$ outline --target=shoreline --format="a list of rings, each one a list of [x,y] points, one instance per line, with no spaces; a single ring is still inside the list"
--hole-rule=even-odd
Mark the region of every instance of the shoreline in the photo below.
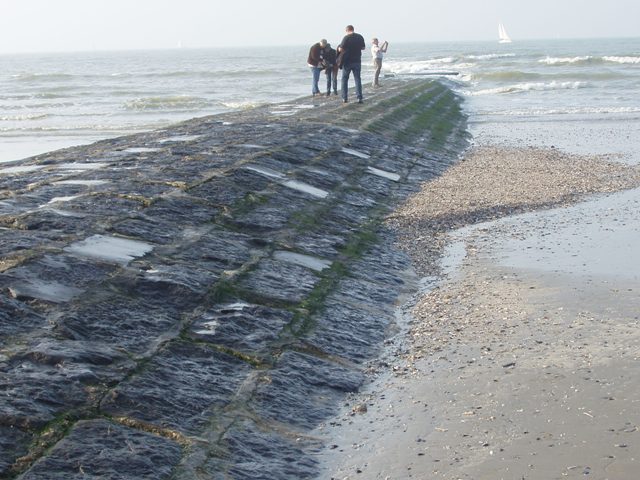
[[[353,398],[341,417],[319,430],[319,435],[331,438],[335,447],[322,455],[326,478],[406,479],[413,478],[471,479],[572,478],[592,473],[598,478],[631,478],[640,445],[632,441],[639,419],[634,413],[634,349],[637,302],[634,296],[640,281],[603,270],[581,271],[589,241],[597,237],[593,228],[581,234],[580,222],[594,223],[605,217],[620,196],[635,206],[640,191],[592,197],[598,194],[640,186],[637,169],[597,158],[563,154],[556,149],[477,147],[462,161],[431,182],[390,217],[420,274],[442,274],[441,282],[415,302],[410,330],[394,339],[387,356],[372,366],[373,381],[361,395]],[[435,261],[448,251],[455,268],[446,269]],[[486,183],[497,175],[486,167],[490,163],[504,175],[503,181]],[[526,253],[539,251],[548,256],[519,262]],[[603,205],[590,220],[589,205]],[[587,208],[587,214],[566,211],[572,208]],[[573,217],[575,229],[564,232]],[[625,212],[633,216],[635,210],[627,205]],[[546,269],[551,254],[556,261]],[[435,231],[436,243],[427,242]],[[570,257],[574,263],[559,261]]]

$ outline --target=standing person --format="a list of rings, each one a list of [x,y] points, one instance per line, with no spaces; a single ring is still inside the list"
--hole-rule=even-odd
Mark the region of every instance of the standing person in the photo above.
[[[311,46],[308,57],[308,64],[311,69],[312,73],[312,95],[314,96],[321,93],[320,92],[318,85],[320,74],[322,70],[323,50],[326,45],[327,41],[323,38],[321,41]]]
[[[346,33],[337,51],[343,56],[343,60],[340,66],[343,70],[341,82],[342,96],[344,104],[348,102],[348,84],[350,73],[353,72],[357,99],[359,104],[363,102],[361,78],[361,56],[362,52],[366,47],[364,39],[360,34],[354,32],[354,28],[351,24],[346,27]]]
[[[328,42],[324,49],[323,61],[323,65],[325,70],[326,78],[326,83],[327,87],[326,92],[326,96],[330,96],[332,85],[335,96],[337,94],[337,77],[338,67],[336,62],[337,58],[337,53],[335,49],[334,50]]]
[[[380,86],[379,81],[379,77],[382,66],[383,54],[387,52],[388,43],[386,40],[381,46],[377,38],[372,38],[372,44],[371,51],[375,68],[373,86],[378,87]]]

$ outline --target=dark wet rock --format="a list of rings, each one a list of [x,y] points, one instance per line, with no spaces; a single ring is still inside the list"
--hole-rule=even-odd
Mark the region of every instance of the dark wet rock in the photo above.
[[[0,275],[0,287],[8,289],[14,298],[29,300],[33,299],[57,303],[67,302],[78,296],[87,288],[102,280],[113,271],[113,267],[105,265],[97,265],[79,260],[69,255],[46,255],[27,264],[11,269]]]
[[[175,430],[185,434],[199,434],[211,423],[216,408],[222,408],[232,401],[235,393],[250,371],[250,365],[235,357],[218,351],[212,347],[185,342],[172,342],[160,351],[147,366],[144,370],[114,389],[102,402],[102,410],[112,416],[129,418],[164,428]]]
[[[201,199],[187,196],[183,194],[178,194],[164,197],[149,207],[144,209],[144,214],[153,220],[157,218],[162,219],[171,218],[173,222],[183,225],[199,225],[205,223],[212,222],[216,216],[220,213],[219,209]]]
[[[56,418],[61,413],[87,405],[89,401],[89,394],[83,381],[87,380],[93,385],[97,379],[93,374],[88,378],[84,375],[79,376],[76,370],[41,364],[25,360],[10,362],[0,368],[0,390],[3,394],[0,398],[0,425],[14,426],[24,429],[39,429]]]
[[[364,304],[352,303],[348,297],[338,296],[327,300],[325,310],[314,318],[316,328],[305,336],[308,342],[327,354],[346,359],[355,363],[361,363],[372,357],[379,348],[386,335],[387,329],[394,319],[392,311],[381,311],[370,305]]]
[[[68,436],[59,442],[48,455],[37,462],[20,478],[24,480],[80,480],[88,478],[102,478],[116,480],[140,479],[157,480],[170,478],[173,470],[180,460],[182,452],[181,446],[171,440],[103,420],[79,421],[72,429]]]
[[[9,473],[13,464],[13,460],[21,457],[28,453],[28,447],[34,435],[12,426],[0,425],[0,478],[9,478]]]
[[[228,469],[229,477],[239,480],[296,480],[315,478],[318,473],[318,462],[314,459],[314,455],[319,449],[318,445],[285,437],[274,431],[261,428],[246,419],[234,427],[225,434],[222,440],[222,444],[227,451],[228,459],[223,460],[217,459],[211,460],[205,470],[219,471]]]
[[[249,304],[240,301],[217,306],[204,312],[196,317],[190,329],[190,336],[198,340],[230,348],[242,353],[254,356],[266,356],[270,351],[270,344],[274,343],[279,337],[283,328],[291,322],[294,316],[290,311]]]
[[[447,88],[437,83],[409,82],[379,96],[395,103],[392,116],[374,100],[357,111],[338,109],[331,103],[309,109],[308,99],[193,120],[162,129],[44,154],[24,162],[28,173],[0,171],[0,392],[0,432],[0,469],[13,469],[10,476],[22,478],[173,478],[177,480],[241,478],[314,478],[316,443],[308,441],[308,431],[332,415],[346,394],[357,390],[365,378],[359,368],[378,352],[394,322],[398,296],[415,288],[406,257],[394,251],[392,236],[380,227],[384,216],[424,181],[438,174],[457,159],[464,117],[452,121],[454,143],[428,153],[424,148],[430,126],[417,133],[406,126],[432,107],[431,96],[418,93]],[[116,418],[121,424],[109,424],[103,417]],[[166,438],[179,439],[185,450]]]
[[[177,335],[181,327],[181,314],[171,304],[156,302],[150,299],[145,300],[134,298],[124,294],[109,294],[104,292],[89,300],[71,306],[53,320],[53,331],[62,338],[76,340],[91,340],[108,343],[117,347],[123,348],[135,354],[141,355],[156,346],[168,337]]]
[[[28,305],[20,301],[8,297],[4,294],[0,294],[0,345],[4,344],[12,337],[22,333],[26,333],[34,329],[46,326],[46,318],[34,310]]]
[[[332,362],[298,352],[288,351],[280,357],[274,369],[263,376],[249,405],[263,417],[300,428],[312,428],[330,416],[334,411],[335,406],[347,393],[357,391],[364,381],[364,377],[361,372],[349,369]]]
[[[269,259],[265,259],[259,262],[257,268],[239,282],[240,287],[260,297],[293,303],[301,303],[313,289],[320,279],[318,275],[308,268],[286,262]]]

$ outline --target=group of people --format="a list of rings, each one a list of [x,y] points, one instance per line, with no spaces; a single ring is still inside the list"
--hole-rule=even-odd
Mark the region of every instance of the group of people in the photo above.
[[[308,58],[308,64],[312,72],[312,95],[320,95],[319,81],[321,72],[324,70],[326,77],[326,96],[330,96],[332,89],[335,96],[338,94],[337,85],[337,71],[342,68],[341,87],[342,101],[348,103],[348,88],[349,78],[353,72],[355,87],[355,93],[358,103],[363,103],[361,72],[362,51],[366,48],[364,37],[355,32],[353,25],[347,25],[346,34],[337,49],[333,49],[325,38],[311,46]],[[371,51],[375,68],[373,86],[379,86],[379,75],[381,70],[383,55],[387,52],[388,42],[380,44],[377,38],[372,38]]]

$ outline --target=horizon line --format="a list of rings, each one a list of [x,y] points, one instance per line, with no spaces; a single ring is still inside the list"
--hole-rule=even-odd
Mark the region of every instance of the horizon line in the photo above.
[[[278,44],[268,45],[263,44],[259,45],[195,46],[184,45],[171,47],[141,47],[119,48],[97,48],[73,50],[69,49],[39,50],[9,51],[0,51],[0,56],[22,55],[55,54],[98,53],[141,52],[155,51],[204,50],[247,49],[290,48],[307,48],[309,45],[297,44]],[[515,38],[513,43],[525,42],[548,41],[604,40],[623,40],[640,39],[640,36],[624,36],[614,37],[608,36],[544,38]],[[440,44],[447,43],[452,44],[475,43],[490,43],[494,42],[498,44],[497,39],[482,39],[456,40],[404,40],[392,42],[397,45],[422,44]]]

